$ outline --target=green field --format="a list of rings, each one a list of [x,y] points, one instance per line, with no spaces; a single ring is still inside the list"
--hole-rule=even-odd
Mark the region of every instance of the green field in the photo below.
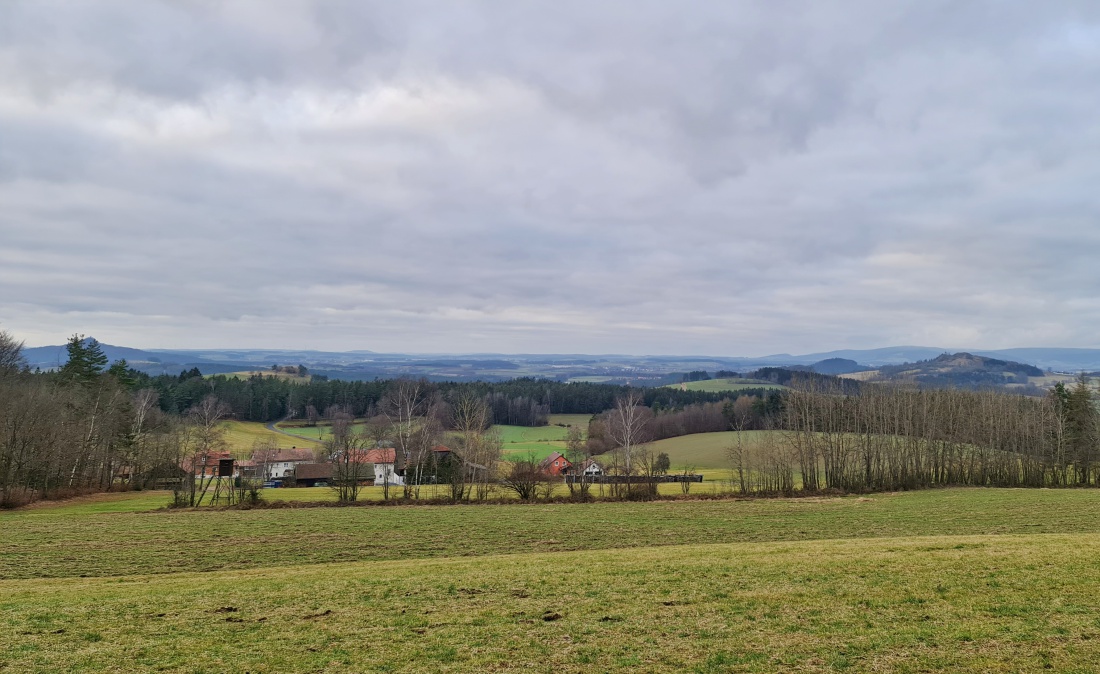
[[[666,385],[666,388],[670,388],[694,391],[713,392],[733,392],[748,389],[785,389],[785,386],[756,380],[739,378],[730,378],[728,379],[715,379]]]
[[[250,453],[257,441],[273,441],[278,448],[286,448],[299,447],[312,448],[318,445],[316,440],[309,440],[305,437],[297,438],[269,430],[263,423],[257,422],[227,421],[220,425],[226,432],[225,438],[231,450],[240,455],[246,455]]]
[[[1100,581],[1100,490],[946,489],[864,497],[779,500],[178,512],[125,512],[120,503],[152,505],[151,494],[110,495],[86,502],[0,513],[0,671],[340,672],[549,671],[769,672],[1092,671],[1100,654],[1100,618],[1095,607],[1095,588]]]
[[[668,454],[674,470],[692,466],[700,470],[728,470],[731,466],[726,454],[727,447],[737,442],[739,432],[733,431],[704,433],[670,438],[650,443],[649,448],[654,454],[664,452]],[[776,442],[782,442],[783,431],[742,431],[741,440],[748,445],[760,443],[767,434],[771,434]]]
[[[591,415],[579,414],[559,414],[549,416],[549,425],[537,427],[498,425],[493,427],[501,434],[503,457],[507,460],[532,458],[536,460],[542,460],[554,452],[565,453],[567,448],[565,442],[570,426],[580,428],[586,436]]]

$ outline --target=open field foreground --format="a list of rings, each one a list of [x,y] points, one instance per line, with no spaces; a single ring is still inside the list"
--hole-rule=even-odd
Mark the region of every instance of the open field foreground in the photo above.
[[[1100,614],[1094,596],[1100,577],[1100,491],[950,489],[863,497],[781,500],[177,512],[110,512],[129,499],[114,496],[0,514],[0,672],[101,671],[250,672],[625,671],[1092,671],[1100,652]],[[133,501],[152,507],[153,498],[138,494]]]

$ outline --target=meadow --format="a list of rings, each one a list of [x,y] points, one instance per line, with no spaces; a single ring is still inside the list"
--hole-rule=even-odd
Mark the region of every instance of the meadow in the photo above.
[[[224,437],[229,449],[239,456],[245,456],[249,455],[258,442],[272,442],[276,448],[313,448],[319,445],[318,441],[304,436],[294,437],[268,429],[265,424],[259,422],[233,421],[222,422],[221,427],[226,432]]]
[[[773,500],[489,506],[335,508],[296,510],[110,512],[107,503],[155,505],[151,494],[121,494],[0,514],[0,671],[340,672],[549,671],[829,672],[834,671],[1092,671],[1100,649],[1100,617],[1094,607],[1095,586],[1100,580],[1100,491],[946,489],[862,497]]]

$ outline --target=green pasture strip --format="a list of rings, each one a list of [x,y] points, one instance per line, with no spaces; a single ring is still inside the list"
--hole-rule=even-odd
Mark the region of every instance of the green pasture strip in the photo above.
[[[559,426],[552,425],[535,427],[504,425],[496,425],[492,427],[499,432],[502,441],[505,445],[518,442],[537,442],[564,441],[569,429]]]
[[[218,573],[0,582],[0,671],[37,672],[79,671],[252,672],[696,672],[1092,672],[1100,655],[1095,589],[1100,583],[1100,537],[1066,534],[1039,536],[973,536],[684,546],[273,568]]]
[[[1100,490],[1014,490],[970,488],[842,498],[570,504],[371,507],[264,510],[81,514],[68,517],[46,517],[26,511],[0,513],[0,578],[99,576],[226,570],[303,564],[637,547],[661,545],[933,535],[1100,532]]]
[[[323,423],[313,427],[305,426],[276,424],[276,428],[287,434],[318,443],[332,438],[331,424]],[[352,433],[361,433],[366,424],[361,423],[356,423],[351,426]],[[283,437],[293,442],[293,438]]]
[[[22,517],[53,517],[125,512],[146,512],[163,508],[172,502],[172,492],[164,490],[151,490],[149,491],[104,493],[58,501],[41,501],[10,514]],[[4,522],[5,513],[0,513],[0,523]]]
[[[551,414],[548,418],[548,424],[554,425],[576,426],[586,433],[592,415],[588,414]]]

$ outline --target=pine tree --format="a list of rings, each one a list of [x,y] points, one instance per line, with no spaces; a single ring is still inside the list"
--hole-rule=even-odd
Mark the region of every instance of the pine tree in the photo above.
[[[68,361],[60,370],[61,376],[65,381],[85,386],[93,384],[104,370],[109,361],[99,344],[94,338],[85,338],[84,335],[74,334],[67,342]]]

